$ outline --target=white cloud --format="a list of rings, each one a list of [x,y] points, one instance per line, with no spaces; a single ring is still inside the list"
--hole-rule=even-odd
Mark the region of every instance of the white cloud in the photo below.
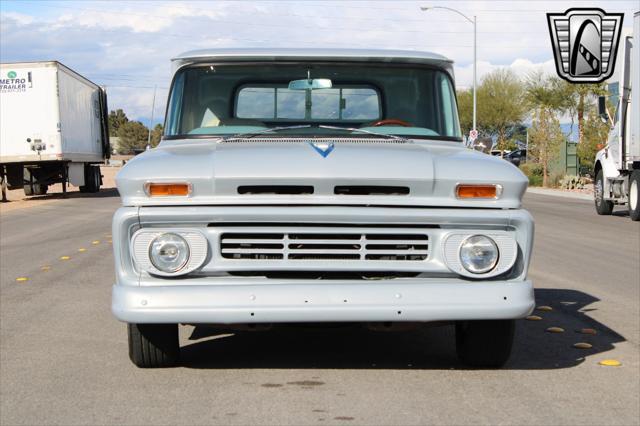
[[[453,59],[459,86],[471,87],[472,78],[473,38],[472,26],[462,18],[446,10],[420,11],[418,7],[429,0],[397,2],[245,1],[151,2],[117,1],[107,2],[28,2],[28,9],[20,3],[4,2],[0,14],[0,61],[15,61],[57,59],[98,83],[109,86],[110,108],[122,108],[133,118],[149,117],[153,85],[159,86],[156,116],[162,117],[170,75],[170,58],[184,51],[203,48],[228,47],[314,47],[394,48],[433,51]],[[545,2],[432,1],[435,5],[453,7],[470,16],[477,15],[478,29],[478,82],[486,73],[505,65],[521,76],[536,68],[554,73],[544,11],[564,11],[576,3],[556,1]],[[592,5],[606,10],[627,12],[628,26],[634,2],[594,1]]]

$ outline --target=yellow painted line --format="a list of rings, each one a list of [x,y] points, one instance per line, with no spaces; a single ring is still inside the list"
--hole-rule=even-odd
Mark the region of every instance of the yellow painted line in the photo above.
[[[580,349],[591,349],[592,347],[592,345],[584,342],[574,343],[573,347]]]
[[[544,305],[536,307],[536,310],[543,311],[552,311],[553,309],[552,307]]]
[[[48,265],[43,265],[41,268],[42,271],[48,271],[52,268]]]
[[[598,333],[597,332],[595,329],[589,328],[583,328],[583,329],[576,331],[582,334],[594,335]]]
[[[538,321],[542,320],[542,317],[534,315],[531,315],[526,317],[526,320],[533,321]]]
[[[84,248],[80,248],[79,247],[78,252],[84,252],[88,249]]]
[[[107,242],[111,244],[112,242],[112,241],[110,238]]]
[[[100,244],[100,241],[99,240],[96,240],[92,241],[93,246],[94,245],[96,245]]]
[[[29,280],[29,278],[27,277],[20,277],[16,278],[16,281],[19,282],[25,282]]]
[[[618,367],[616,366],[620,366],[623,364],[619,361],[614,359],[604,359],[606,360],[602,360],[597,364],[605,366],[613,366]]]
[[[550,327],[546,329],[547,332],[554,333],[563,333],[565,330],[563,328],[559,327]]]
[[[65,260],[69,260],[72,258],[69,256],[62,256],[61,255],[60,260],[67,261]]]

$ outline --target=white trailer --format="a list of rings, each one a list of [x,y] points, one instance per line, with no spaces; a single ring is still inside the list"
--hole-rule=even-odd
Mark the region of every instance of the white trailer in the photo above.
[[[102,88],[55,60],[46,62],[10,63],[0,64],[0,172],[3,188],[3,199],[5,189],[23,188],[26,196],[46,194],[49,184],[62,183],[65,194],[68,182],[79,187],[82,192],[97,192],[102,182],[99,165],[110,155],[106,93]]]
[[[602,118],[612,122],[612,127],[605,147],[597,153],[594,166],[595,182],[595,204],[597,213],[601,215],[611,215],[614,205],[628,205],[630,217],[635,221],[640,220],[640,97],[637,92],[640,88],[640,50],[637,43],[640,38],[640,12],[635,12],[633,23],[633,33],[621,36],[616,71],[617,75],[608,81],[610,96],[616,106],[615,114],[609,114],[606,108],[606,97],[599,97],[599,112]]]

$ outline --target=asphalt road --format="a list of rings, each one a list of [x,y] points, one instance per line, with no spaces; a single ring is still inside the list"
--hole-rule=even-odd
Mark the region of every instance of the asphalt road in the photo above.
[[[639,424],[640,415],[640,224],[619,213],[609,218],[596,216],[591,202],[529,194],[525,203],[536,219],[536,240],[531,276],[534,280],[538,305],[551,305],[553,312],[538,311],[542,321],[519,321],[513,356],[504,370],[469,370],[456,363],[452,327],[428,328],[394,333],[369,331],[359,328],[285,328],[264,332],[233,332],[186,327],[181,328],[183,367],[163,370],[138,370],[128,361],[126,327],[110,315],[110,291],[114,275],[110,241],[110,219],[119,202],[115,192],[102,192],[98,198],[75,198],[0,215],[0,424],[22,424],[526,424]],[[598,365],[602,359],[616,359],[623,363],[618,368]],[[564,334],[545,333],[548,326],[564,327]],[[577,341],[593,344],[590,350],[572,348]],[[596,336],[576,333],[581,328],[594,328]]]

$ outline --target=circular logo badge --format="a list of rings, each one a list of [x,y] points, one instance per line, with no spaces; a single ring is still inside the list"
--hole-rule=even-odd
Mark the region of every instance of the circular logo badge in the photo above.
[[[9,71],[7,75],[8,78],[11,79],[15,79],[17,77],[17,73],[14,71]]]

